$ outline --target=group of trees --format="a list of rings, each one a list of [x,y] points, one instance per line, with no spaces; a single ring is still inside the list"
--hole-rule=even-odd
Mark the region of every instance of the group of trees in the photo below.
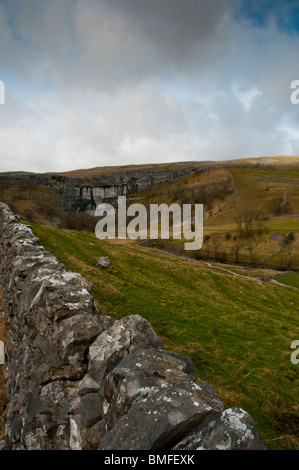
[[[197,259],[206,258],[211,258],[220,262],[231,261],[237,263],[240,261],[240,253],[243,248],[248,252],[249,256],[249,262],[254,265],[258,262],[258,245],[260,244],[260,240],[253,239],[247,240],[237,235],[236,235],[228,237],[227,239],[231,240],[230,245],[228,249],[223,249],[223,241],[218,235],[217,233],[212,236],[207,235],[204,240],[203,249],[197,253]]]
[[[260,246],[263,241],[262,235],[266,225],[267,218],[258,212],[249,212],[241,216],[240,214],[237,220],[238,231],[232,233],[228,232],[225,236],[225,243],[222,235],[215,233],[211,235],[205,235],[204,240],[203,248],[196,253],[196,257],[200,259],[204,258],[216,260],[220,262],[230,261],[236,263],[241,262],[241,257],[251,264],[256,265],[261,257],[260,250]],[[293,266],[294,258],[294,247],[293,245],[295,238],[294,232],[290,232],[283,238],[282,243],[283,256],[281,257],[280,266],[281,269],[289,269]]]
[[[258,211],[249,210],[242,213],[238,214],[236,221],[237,227],[237,231],[232,234],[229,231],[225,236],[226,241],[229,241],[229,249],[225,250],[223,247],[223,238],[217,234],[209,235],[205,235],[203,248],[199,254],[198,252],[198,257],[203,257],[212,258],[219,261],[224,262],[229,259],[237,264],[240,260],[240,252],[245,249],[248,253],[251,264],[257,264],[258,256],[257,248],[261,241],[261,236],[266,225],[267,217],[262,212]]]
[[[268,217],[260,211],[254,210],[248,210],[241,213],[239,213],[236,220],[239,236],[240,238],[249,240],[261,235],[265,227]]]
[[[275,216],[281,216],[286,213],[290,213],[291,211],[291,206],[289,202],[282,196],[277,196],[269,200],[268,205],[269,212]]]

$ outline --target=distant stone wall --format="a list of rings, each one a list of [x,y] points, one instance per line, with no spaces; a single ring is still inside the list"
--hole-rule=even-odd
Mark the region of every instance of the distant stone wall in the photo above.
[[[98,312],[91,294],[92,285],[79,274],[70,272],[50,253],[44,250],[30,228],[20,223],[5,204],[0,204],[0,284],[5,289],[1,307],[5,314],[7,332],[5,373],[7,394],[4,417],[6,434],[0,445],[1,449],[74,449],[126,450],[213,449],[264,449],[252,419],[245,411],[236,408],[225,410],[212,387],[207,382],[196,382],[196,374],[190,358],[166,350],[149,323],[138,315],[129,316],[117,321]]]

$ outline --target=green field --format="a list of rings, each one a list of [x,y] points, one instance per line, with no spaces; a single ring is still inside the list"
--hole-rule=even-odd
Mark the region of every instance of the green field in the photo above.
[[[95,284],[92,292],[100,312],[118,318],[131,314],[138,314],[149,320],[167,349],[191,356],[200,380],[207,380],[215,389],[226,407],[237,406],[249,412],[255,421],[261,437],[269,449],[299,449],[298,423],[299,409],[298,401],[299,367],[290,362],[292,341],[299,339],[298,314],[298,290],[265,282],[253,276],[250,269],[251,279],[241,278],[198,261],[169,255],[150,247],[140,246],[131,241],[99,241],[93,234],[53,228],[32,224],[34,232],[40,239],[43,246],[54,254],[70,270],[80,273]],[[98,256],[110,256],[114,269],[103,269],[95,267]],[[246,275],[244,268],[241,273]]]
[[[278,280],[282,283],[296,288],[299,289],[299,274],[291,273],[292,274],[287,274],[279,277]]]

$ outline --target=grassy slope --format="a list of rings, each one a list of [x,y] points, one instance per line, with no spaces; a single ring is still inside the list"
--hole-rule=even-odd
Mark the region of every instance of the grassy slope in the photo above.
[[[287,189],[288,191],[286,199],[289,205],[287,213],[281,218],[270,219],[266,224],[264,236],[259,240],[259,244],[257,250],[259,260],[278,250],[280,247],[276,241],[270,238],[273,233],[279,233],[283,236],[291,232],[295,233],[295,239],[291,247],[285,247],[280,254],[272,257],[265,262],[279,268],[283,267],[288,256],[288,250],[292,250],[292,262],[290,267],[294,269],[299,269],[299,239],[297,234],[299,231],[299,217],[286,217],[289,215],[293,216],[299,214],[299,166],[280,169],[273,167],[267,169],[263,168],[230,168],[238,192],[231,202],[220,212],[209,220],[209,223],[219,224],[221,221],[223,225],[206,225],[205,230],[210,230],[215,233],[221,234],[224,230],[232,232],[237,228],[235,224],[227,224],[223,222],[234,220],[247,209],[256,209],[261,211],[271,217],[275,217],[276,213],[271,213],[269,206],[270,200],[278,196],[282,197]],[[240,252],[240,259],[249,262],[249,254],[245,247]],[[221,244],[227,249],[225,242]]]
[[[63,209],[61,201],[63,197],[58,191],[53,188],[48,188],[40,186],[10,186],[6,187],[0,187],[0,201],[8,204],[13,211],[23,216],[40,223],[47,224],[55,217],[62,217],[66,214]]]
[[[299,289],[299,274],[291,273],[292,274],[287,274],[279,277],[278,280],[279,282],[284,284],[289,285],[298,289]]]
[[[274,197],[283,196],[284,192],[295,184],[299,182],[299,167],[296,172],[294,168],[289,168],[281,170],[273,168],[269,169],[261,168],[229,168],[238,189],[238,193],[228,206],[215,216],[208,222],[217,223],[235,220],[237,215],[246,209],[255,210],[260,210],[270,216],[276,216],[270,210],[268,205],[270,200]],[[294,201],[290,201],[291,206],[290,215],[299,214],[299,207],[298,202],[294,197]],[[288,200],[290,200],[292,194],[298,189],[296,187],[289,192]]]
[[[159,252],[155,249],[138,246],[132,242],[108,241],[99,241],[93,235],[33,225],[34,231],[45,247],[56,255],[70,270],[79,272],[94,283],[93,295],[97,302],[100,312],[117,318],[131,314],[139,314],[149,320],[167,348],[192,357],[200,379],[207,380],[216,390],[226,407],[233,406],[242,407],[253,416],[261,436],[268,448],[291,448],[298,445],[298,439],[279,426],[276,418],[286,413],[298,416],[298,367],[290,363],[290,343],[299,337],[298,320],[298,290],[254,280],[242,279],[221,271],[210,268],[200,262],[176,257]],[[108,255],[113,262],[113,270],[105,270],[94,267],[98,256]],[[283,438],[273,440],[285,434]]]
[[[190,203],[202,202],[192,199],[192,187],[199,184],[205,184],[218,181],[218,188],[221,188],[221,181],[231,178],[236,188],[235,193],[227,195],[225,199],[215,200],[211,211],[205,215],[204,234],[210,236],[210,241],[204,243],[202,250],[198,255],[204,258],[214,258],[215,249],[213,244],[218,243],[218,253],[225,253],[226,261],[235,262],[235,243],[234,236],[238,236],[238,229],[237,224],[233,222],[247,211],[258,211],[270,217],[265,226],[263,236],[245,242],[239,253],[239,262],[252,264],[254,253],[255,262],[259,262],[263,265],[271,265],[281,269],[299,269],[299,217],[293,217],[299,213],[299,166],[280,169],[275,167],[268,168],[252,167],[217,169],[201,175],[197,175],[178,181],[157,186],[140,194],[140,202],[148,204],[154,202],[165,202],[169,204],[175,202],[178,192],[186,189],[190,191]],[[283,217],[278,217],[271,209],[270,201],[275,198],[284,196],[286,193],[287,209]],[[284,237],[291,232],[295,233],[295,238],[290,247],[284,247],[271,237],[274,233],[280,234]],[[184,241],[163,242],[171,250],[181,246]],[[280,254],[271,257],[265,262],[260,261],[283,248]],[[249,249],[251,244],[256,245],[252,254]],[[232,234],[231,240],[226,239],[226,234]],[[291,255],[291,262],[288,261]]]

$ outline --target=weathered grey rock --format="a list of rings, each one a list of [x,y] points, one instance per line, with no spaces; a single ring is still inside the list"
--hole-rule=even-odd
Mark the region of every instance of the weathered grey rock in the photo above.
[[[172,445],[179,441],[188,431],[200,423],[212,418],[213,415],[223,409],[221,402],[215,398],[213,403],[206,403],[203,399],[202,390],[194,383],[189,382],[182,384],[165,384],[165,387],[153,393],[144,399],[138,401],[131,406],[127,414],[118,420],[117,424],[110,430],[106,434],[99,444],[99,450],[147,450],[170,449]]]
[[[102,419],[103,415],[103,401],[98,393],[88,393],[81,398],[79,407],[80,409],[80,416],[82,423],[88,427],[92,426]]]
[[[106,433],[106,429],[105,425],[103,421],[99,421],[101,422],[98,422],[89,429],[87,430],[86,437],[86,441],[95,449],[99,448],[98,447],[99,443]]]
[[[110,372],[121,360],[125,356],[137,346],[143,347],[150,346],[163,348],[163,344],[156,334],[148,321],[138,315],[132,315],[121,319],[108,329],[98,336],[96,340],[90,345],[88,357],[89,361],[89,374],[99,383],[102,381],[106,374]]]
[[[52,418],[60,421],[63,425],[68,423],[68,415],[75,413],[79,406],[80,400],[77,391],[77,384],[73,382],[63,381],[58,381],[58,380],[48,384],[41,388],[38,403],[37,401],[36,412],[42,414],[48,414],[50,410]]]
[[[78,392],[80,396],[82,396],[88,393],[97,392],[100,390],[100,387],[98,383],[88,374],[86,374],[82,380],[80,382],[78,388]]]
[[[0,341],[0,365],[3,365],[5,362],[5,349],[3,341]]]
[[[51,225],[57,228],[61,227],[62,225],[62,219],[59,217],[54,217],[51,222]]]
[[[87,317],[86,314],[79,314],[61,321],[59,325],[57,333],[58,345],[60,355],[63,360],[67,359],[72,364],[83,361],[85,352],[87,351],[87,347],[103,330],[99,320],[93,317]]]
[[[113,267],[111,262],[109,258],[107,257],[101,257],[97,259],[97,261],[96,266],[99,267],[108,268],[112,269]]]
[[[0,443],[0,450],[4,450],[7,446],[7,444],[6,440],[1,440]]]
[[[142,348],[138,348],[132,352],[122,360],[117,369],[128,369],[142,371],[146,371],[164,379],[167,378],[176,382],[178,374],[188,375],[191,380],[196,380],[197,375],[193,365],[192,361],[189,357],[176,353],[171,352],[164,349],[159,349],[145,346]]]
[[[111,372],[107,377],[104,384],[103,392],[105,399],[105,423],[109,429],[114,426],[119,418],[126,414],[134,402],[142,400],[161,389],[166,387],[170,384],[182,384],[191,380],[196,375],[189,358],[163,350],[159,350],[154,348],[136,348],[119,363]]]
[[[71,450],[96,450],[100,441],[104,436],[106,432],[106,428],[104,422],[101,420],[97,422],[92,426],[88,427],[82,422],[81,415],[80,414],[76,415],[72,415],[70,418],[70,431],[69,446]]]
[[[202,424],[175,446],[173,450],[262,450],[267,449],[260,439],[254,422],[248,413],[238,408],[232,408],[224,411],[207,423]]]

